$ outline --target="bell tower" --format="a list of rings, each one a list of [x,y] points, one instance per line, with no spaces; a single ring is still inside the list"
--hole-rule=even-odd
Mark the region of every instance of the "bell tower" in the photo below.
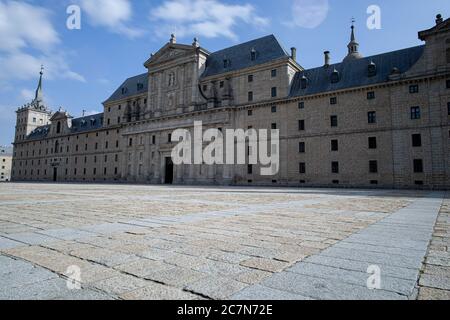
[[[46,106],[44,100],[43,96],[42,83],[44,71],[44,67],[41,66],[40,76],[37,88],[35,93],[35,97],[32,102],[26,104],[21,107],[16,111],[17,117],[16,123],[15,142],[20,142],[24,141],[29,134],[34,130],[39,127],[47,125],[51,116],[51,113]]]

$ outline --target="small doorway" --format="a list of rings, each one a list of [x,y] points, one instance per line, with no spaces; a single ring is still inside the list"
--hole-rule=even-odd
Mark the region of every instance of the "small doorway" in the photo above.
[[[56,166],[54,169],[53,167],[53,181],[56,182],[57,182],[57,176],[58,174]]]
[[[165,160],[165,184],[173,184],[174,172],[174,165],[171,157],[167,157]]]

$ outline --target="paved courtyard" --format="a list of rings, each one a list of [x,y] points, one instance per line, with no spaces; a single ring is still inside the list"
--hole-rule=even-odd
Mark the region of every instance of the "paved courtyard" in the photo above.
[[[322,299],[450,299],[450,202],[448,193],[440,192],[389,190],[270,189],[265,188],[173,187],[157,186],[50,184],[0,184],[0,299]],[[378,283],[378,289],[370,290],[368,284],[372,285]]]

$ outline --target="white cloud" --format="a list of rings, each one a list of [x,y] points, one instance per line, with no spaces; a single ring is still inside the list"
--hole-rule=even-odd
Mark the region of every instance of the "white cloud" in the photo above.
[[[256,14],[256,10],[254,6],[250,4],[235,5],[227,4],[214,0],[167,0],[160,6],[151,11],[149,18],[157,23],[162,23],[161,27],[157,28],[156,33],[160,36],[167,37],[170,32],[175,32],[178,36],[183,37],[188,35],[203,36],[207,38],[226,37],[236,41],[239,38],[233,30],[239,22],[256,27],[266,26],[269,24],[269,20]]]
[[[23,100],[27,102],[32,100],[35,96],[35,91],[28,89],[22,89],[20,93],[20,97],[22,101]]]
[[[60,41],[59,35],[52,25],[50,18],[51,13],[46,9],[28,3],[8,0],[0,0],[0,82],[4,83],[14,80],[23,80],[36,79],[42,63],[46,66],[46,76],[51,79],[69,79],[79,81],[86,81],[83,77],[77,73],[71,70],[62,51],[59,47]]]
[[[292,8],[292,21],[286,23],[284,24],[293,27],[299,27],[312,29],[317,27],[323,23],[327,16],[329,11],[329,4],[328,0],[294,0]]]
[[[139,29],[127,26],[127,23],[132,19],[133,12],[130,0],[81,0],[80,4],[84,12],[88,15],[90,23],[95,26],[105,27],[110,31],[131,38],[135,38],[142,35],[143,31]]]
[[[0,33],[1,37],[0,46],[0,50],[9,51],[19,50],[29,45],[34,47],[43,51],[59,42],[59,38],[57,33],[51,24],[48,19],[49,13],[46,9],[36,7],[24,2],[8,1],[0,1]]]

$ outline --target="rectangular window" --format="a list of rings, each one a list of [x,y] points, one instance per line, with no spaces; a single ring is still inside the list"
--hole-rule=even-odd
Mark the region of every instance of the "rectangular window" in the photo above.
[[[253,110],[248,110],[248,116],[253,116]]]
[[[338,140],[332,140],[331,143],[331,151],[338,151],[339,149],[339,145]]]
[[[253,166],[252,165],[248,165],[248,175],[252,175],[253,173]]]
[[[338,117],[336,116],[332,116],[330,117],[331,127],[337,127],[338,125]]]
[[[368,100],[372,100],[375,99],[375,92],[372,91],[367,93],[367,98]]]
[[[224,81],[220,81],[219,86],[221,88],[225,87],[224,86]]]
[[[419,92],[419,86],[417,85],[410,85],[409,89],[409,93],[414,94]]]
[[[302,162],[300,163],[299,164],[299,173],[301,174],[305,174],[306,172],[306,163]]]
[[[337,174],[339,173],[339,162],[332,162],[332,173]]]
[[[275,69],[271,71],[271,76],[272,78],[277,77],[277,70]]]
[[[156,143],[156,137],[154,134],[152,137],[152,144],[155,145]]]
[[[423,173],[423,160],[421,159],[415,159],[413,164],[414,168],[414,173]]]
[[[304,131],[305,129],[305,120],[299,120],[298,123],[299,131]]]
[[[168,136],[168,142],[171,143],[172,141],[172,134],[169,133]]]
[[[378,173],[378,162],[376,161],[370,161],[369,164],[369,172],[372,173]]]
[[[447,105],[447,115],[450,116],[450,102],[448,102]]]
[[[450,89],[450,79],[448,80],[446,80],[446,88],[449,89]]]
[[[413,134],[412,137],[412,146],[415,147],[422,147],[422,143],[421,134]]]
[[[271,90],[271,96],[272,98],[277,97],[277,88],[275,87],[274,86]]]
[[[272,106],[271,108],[271,112],[274,113],[278,112],[277,111],[277,106]]]
[[[272,123],[271,125],[271,129],[274,130],[278,129],[277,128],[277,124],[276,123]]]
[[[305,106],[304,102],[299,102],[298,105],[299,110],[300,109],[304,109],[305,107]]]
[[[420,107],[411,107],[411,118],[412,120],[416,120],[421,119],[421,112]]]
[[[368,139],[369,149],[377,149],[377,138],[375,137],[369,137]]]
[[[251,92],[248,92],[248,101],[251,102],[253,101],[253,92],[249,91]]]
[[[337,97],[333,97],[331,98],[330,99],[330,104],[332,105],[336,105],[337,103]]]
[[[305,142],[300,142],[299,145],[299,153],[305,153],[306,149],[305,144]]]
[[[373,112],[368,112],[368,123],[371,124],[375,124],[377,122],[376,113],[377,112],[371,111]]]
[[[252,75],[248,75],[248,81],[249,83],[253,82],[254,78],[254,76]]]

